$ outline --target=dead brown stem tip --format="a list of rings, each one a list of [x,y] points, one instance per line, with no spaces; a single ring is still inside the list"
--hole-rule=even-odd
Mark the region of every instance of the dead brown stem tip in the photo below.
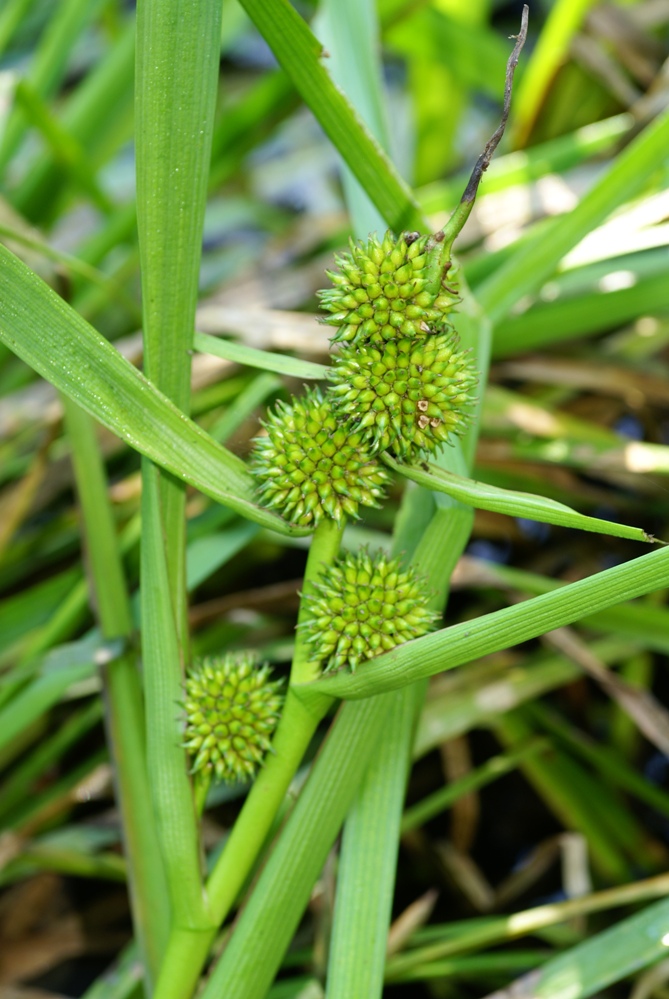
[[[521,52],[526,40],[528,27],[529,7],[525,3],[522,13],[520,30],[517,36],[509,36],[516,39],[516,43],[507,63],[505,81],[503,108],[500,123],[486,145],[473,170],[469,181],[461,200],[465,202],[474,202],[479,184],[503,135],[509,117],[514,74]]]

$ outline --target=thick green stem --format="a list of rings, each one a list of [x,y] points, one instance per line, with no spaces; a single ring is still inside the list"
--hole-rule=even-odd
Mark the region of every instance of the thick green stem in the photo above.
[[[294,776],[320,722],[334,701],[330,698],[323,698],[306,706],[294,693],[291,685],[315,679],[319,672],[318,663],[313,663],[300,626],[307,616],[303,599],[299,616],[294,656],[291,672],[291,681],[281,719],[272,743],[272,749],[257,777],[206,885],[211,914],[216,928],[226,918],[249,876],[265,843]],[[175,930],[170,939],[167,957],[153,999],[184,999],[193,993],[217,929],[196,934]],[[313,585],[324,566],[331,564],[338,555],[344,526],[328,519],[319,524],[312,539],[302,589],[303,597],[314,592]]]
[[[338,554],[344,527],[343,521],[339,524],[329,518],[320,522],[314,533],[309,552],[301,596],[302,596],[298,617],[295,646],[290,679],[291,685],[305,682],[307,677],[314,679],[320,675],[320,665],[311,658],[308,643],[305,638],[303,625],[309,615],[308,602],[303,598],[315,595],[314,583],[324,567],[332,564]]]

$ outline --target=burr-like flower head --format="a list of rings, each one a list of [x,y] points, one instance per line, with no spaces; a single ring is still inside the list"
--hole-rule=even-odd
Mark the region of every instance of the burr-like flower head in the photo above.
[[[192,759],[192,772],[209,771],[215,779],[229,783],[245,781],[252,778],[270,747],[270,738],[278,720],[283,699],[281,692],[282,681],[271,681],[268,666],[256,667],[251,654],[234,655],[228,654],[219,658],[206,658],[197,662],[185,681],[186,736],[184,745]]]
[[[348,666],[353,671],[362,662],[426,633],[437,617],[428,608],[424,585],[411,569],[403,571],[398,559],[388,559],[382,551],[372,556],[364,552],[349,554],[325,570],[315,585],[316,595],[307,598],[310,615],[304,625],[314,660],[322,662],[325,671]]]
[[[320,293],[322,309],[331,314],[323,321],[339,328],[332,340],[359,343],[381,343],[401,337],[423,337],[429,334],[431,325],[442,321],[458,299],[444,285],[435,292],[428,289],[428,237],[413,233],[403,233],[397,239],[389,230],[381,242],[374,235],[365,243],[351,243],[350,252],[335,258],[339,270],[327,272],[334,287]]]
[[[274,508],[290,521],[301,526],[317,525],[322,518],[329,517],[339,522],[343,516],[358,517],[358,506],[377,506],[389,477],[381,464],[370,454],[365,434],[345,418],[333,414],[330,398],[317,389],[309,391],[290,405],[280,403],[264,424],[268,434],[256,439],[250,467],[257,479],[260,500],[264,505]]]
[[[419,340],[402,339],[377,346],[346,347],[337,359],[331,373],[335,410],[357,422],[357,428],[368,435],[372,452],[390,449],[403,458],[415,458],[422,452],[432,452],[446,442],[451,434],[460,434],[466,426],[478,376],[467,352],[459,350],[457,338],[451,333],[442,333]]]

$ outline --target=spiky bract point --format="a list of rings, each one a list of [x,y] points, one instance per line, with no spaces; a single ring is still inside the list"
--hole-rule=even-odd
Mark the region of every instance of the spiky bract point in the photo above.
[[[322,662],[325,671],[347,667],[353,672],[360,663],[426,633],[438,617],[427,608],[427,598],[423,582],[411,569],[402,570],[398,559],[389,559],[382,551],[372,556],[363,551],[356,554],[348,554],[323,572],[315,585],[316,595],[308,597],[309,617],[303,624],[314,660]]]
[[[339,328],[332,340],[359,343],[381,343],[401,337],[426,337],[435,323],[442,323],[459,299],[443,285],[436,293],[428,289],[428,236],[419,236],[414,233],[403,233],[397,239],[389,230],[381,242],[374,235],[365,243],[351,243],[350,252],[335,258],[339,270],[326,272],[335,287],[319,292],[321,307],[330,314],[323,322]]]
[[[342,350],[331,371],[334,408],[344,416],[356,419],[358,429],[368,434],[372,452],[389,449],[403,458],[415,458],[423,452],[432,452],[446,442],[451,434],[460,434],[467,426],[477,375],[468,352],[459,350],[457,337],[449,333],[443,333],[418,341],[405,338],[376,347],[370,345]]]
[[[339,523],[344,515],[357,518],[359,505],[376,507],[390,478],[382,465],[370,454],[366,444],[366,435],[346,420],[342,421],[332,411],[331,399],[315,388],[289,406],[280,402],[265,424],[267,436],[256,438],[250,468],[258,480],[260,501],[266,506],[274,508],[292,522],[301,526],[317,525],[325,516]]]
[[[185,680],[186,733],[184,745],[192,759],[192,772],[205,771],[220,782],[233,783],[251,780],[270,747],[270,738],[278,720],[283,700],[282,681],[271,681],[269,666],[257,667],[253,655],[245,653],[238,655],[228,654],[222,657],[208,657],[196,662]]]

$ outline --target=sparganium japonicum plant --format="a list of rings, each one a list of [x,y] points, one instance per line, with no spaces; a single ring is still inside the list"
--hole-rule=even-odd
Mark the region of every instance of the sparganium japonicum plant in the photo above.
[[[270,748],[271,736],[279,717],[283,700],[281,690],[283,682],[271,680],[269,666],[257,667],[252,653],[228,654],[222,657],[208,657],[197,661],[185,680],[185,701],[186,725],[184,745],[192,759],[192,773],[201,772],[221,782],[234,783],[252,779]]]
[[[306,597],[310,615],[303,624],[314,658],[323,664],[324,672],[348,666],[352,672],[364,661],[428,632],[438,617],[427,608],[427,596],[424,583],[412,569],[403,570],[398,559],[390,559],[381,551],[372,556],[364,551],[349,554],[324,570],[314,587],[316,594]]]
[[[366,443],[366,434],[351,421],[334,414],[330,396],[315,388],[289,405],[279,402],[265,423],[267,434],[256,439],[251,468],[257,478],[259,495],[262,503],[277,510],[288,519],[301,526],[317,525],[325,516],[339,522],[346,516],[357,518],[359,506],[377,506],[389,481],[389,474],[376,458],[372,456]]]
[[[333,341],[380,344],[400,337],[428,336],[434,324],[442,321],[458,300],[456,292],[445,285],[445,276],[437,285],[436,291],[431,288],[429,268],[429,237],[415,233],[403,233],[398,237],[388,230],[382,241],[371,235],[367,242],[351,243],[350,252],[335,258],[339,270],[327,272],[334,287],[320,292],[321,307],[331,314],[322,321],[338,328]]]

